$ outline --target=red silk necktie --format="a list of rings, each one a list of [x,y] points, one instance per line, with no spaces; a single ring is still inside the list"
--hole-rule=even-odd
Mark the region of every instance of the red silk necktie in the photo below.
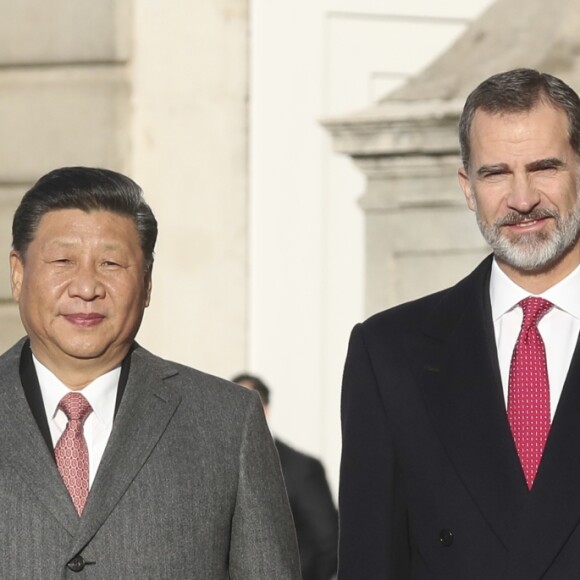
[[[537,327],[538,321],[554,306],[549,301],[536,297],[528,297],[519,303],[523,311],[523,323],[513,353],[510,370],[507,415],[528,488],[532,488],[550,428],[550,398],[545,349],[544,343]]]
[[[74,392],[68,394],[62,398],[58,406],[68,418],[67,426],[59,439],[55,448],[55,455],[58,469],[71,497],[78,514],[82,514],[89,491],[89,461],[88,450],[83,431],[84,422],[92,410],[91,406],[82,394]]]

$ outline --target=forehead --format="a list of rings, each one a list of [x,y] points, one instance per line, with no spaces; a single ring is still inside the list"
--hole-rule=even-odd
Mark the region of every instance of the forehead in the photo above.
[[[492,113],[479,109],[474,117],[470,135],[471,153],[470,169],[476,170],[485,165],[503,164],[510,167],[525,166],[531,163],[551,158],[560,160],[564,163],[572,163],[576,156],[569,140],[568,119],[564,111],[544,103],[540,103],[529,111],[504,113]]]
[[[63,209],[48,212],[42,216],[38,224],[31,246],[37,242],[43,245],[52,244],[77,245],[110,245],[121,246],[133,249],[140,248],[139,238],[135,224],[130,217],[103,210],[91,211],[87,212],[79,209]]]
[[[502,150],[539,152],[543,149],[562,150],[570,147],[568,129],[568,120],[565,112],[547,104],[541,103],[528,111],[520,112],[492,113],[479,109],[475,113],[470,133],[471,146],[474,154],[480,153],[484,151]]]

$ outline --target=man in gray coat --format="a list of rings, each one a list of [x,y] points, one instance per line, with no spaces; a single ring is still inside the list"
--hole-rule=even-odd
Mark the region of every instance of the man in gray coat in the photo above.
[[[0,509],[4,530],[0,544],[0,578],[25,579],[87,578],[99,579],[300,580],[294,531],[276,452],[265,421],[259,397],[248,390],[190,368],[160,359],[139,346],[134,340],[149,300],[157,223],[138,186],[126,176],[107,170],[78,167],[58,169],[42,177],[25,195],[13,219],[13,246],[10,256],[12,290],[27,336],[0,357]]]

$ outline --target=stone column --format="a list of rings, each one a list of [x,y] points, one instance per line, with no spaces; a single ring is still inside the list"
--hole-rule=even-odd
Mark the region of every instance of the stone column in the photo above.
[[[384,102],[360,114],[324,122],[333,135],[335,150],[350,155],[367,178],[367,187],[359,203],[365,212],[366,244],[365,307],[368,314],[449,286],[471,270],[488,251],[457,182],[457,172],[460,162],[456,129],[462,101],[431,101]]]

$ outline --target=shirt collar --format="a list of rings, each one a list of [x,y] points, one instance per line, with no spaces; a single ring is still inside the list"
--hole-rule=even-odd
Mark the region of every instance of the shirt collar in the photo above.
[[[117,389],[121,370],[120,366],[97,378],[82,389],[82,393],[90,404],[94,414],[99,421],[105,425],[112,425]],[[33,355],[32,355],[48,420],[51,421],[56,415],[58,404],[63,397],[72,391]]]
[[[506,313],[512,309],[523,299],[531,294],[512,281],[499,266],[495,258],[493,259],[490,281],[490,296],[493,319],[494,323]],[[538,296],[550,301],[559,309],[564,311],[580,320],[580,301],[578,297],[580,293],[580,264],[565,278]]]

